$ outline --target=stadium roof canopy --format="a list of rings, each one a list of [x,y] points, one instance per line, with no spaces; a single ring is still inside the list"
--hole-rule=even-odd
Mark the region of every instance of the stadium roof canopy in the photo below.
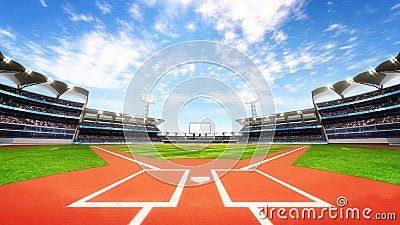
[[[40,73],[33,71],[28,70],[18,62],[12,60],[7,58],[0,52],[0,75],[1,75],[11,81],[16,85],[18,89],[23,89],[30,86],[38,85],[38,86],[48,90],[54,94],[55,94],[57,98],[61,97],[63,94],[68,93],[79,97],[87,101],[89,93],[86,89],[79,87],[73,87],[63,82],[57,80],[53,81],[44,75]]]
[[[107,123],[118,123],[135,124],[148,125],[152,125],[156,126],[165,121],[161,119],[152,118],[148,117],[143,117],[125,114],[114,112],[86,108],[83,113],[83,116],[84,120]]]
[[[294,111],[278,113],[264,116],[245,118],[235,120],[242,125],[257,124],[261,124],[288,123],[292,123],[315,120],[317,119],[316,114],[316,110],[313,108],[309,109]]]
[[[330,95],[335,94],[341,97],[341,98],[345,98],[345,94],[353,90],[365,85],[373,87],[377,89],[382,89],[385,84],[394,79],[400,75],[400,51],[397,56],[385,61],[380,64],[374,69],[360,73],[351,79],[347,80],[340,81],[330,86],[326,87],[321,87],[317,88],[312,91],[312,95],[313,101],[320,98]]]

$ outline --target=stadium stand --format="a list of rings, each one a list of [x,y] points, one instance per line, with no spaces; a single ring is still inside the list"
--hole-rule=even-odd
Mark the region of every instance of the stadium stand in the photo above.
[[[83,109],[83,105],[73,104],[69,101],[57,101],[59,103],[54,103],[55,101],[49,101],[43,102],[37,101],[37,94],[31,94],[29,98],[26,91],[22,92],[4,85],[0,85],[0,144],[28,144],[37,143],[44,144],[63,143],[65,144],[72,143],[74,138],[79,121],[79,116]],[[40,100],[45,99],[52,99],[44,95]],[[60,104],[68,102],[68,106]],[[19,94],[14,93],[19,92]]]
[[[82,113],[88,98],[88,91],[82,88],[70,86],[60,81],[53,81],[41,74],[27,69],[17,62],[6,58],[0,52],[0,75],[14,83],[16,87],[0,84],[0,144],[69,144],[73,142],[78,126],[81,113]],[[24,90],[26,87],[34,86],[48,90],[56,96],[53,97]],[[61,99],[66,93],[74,95],[82,99],[82,102],[77,102]]]
[[[400,143],[400,84],[396,84],[391,86],[385,86],[391,81],[399,77],[400,71],[400,53],[395,57],[390,59],[380,64],[374,69],[359,74],[351,79],[338,82],[328,87],[321,87],[312,91],[312,98],[319,117],[324,129],[324,133],[329,143],[385,143],[394,144]],[[354,96],[345,96],[353,91],[366,86],[373,87],[377,90],[362,93]],[[319,100],[331,95],[340,97],[339,99],[323,102],[319,102]]]
[[[161,140],[165,143],[236,143],[238,140],[238,136],[242,135],[237,133],[231,132],[215,132],[210,134],[199,136],[198,134],[194,135],[189,133],[181,132],[167,132],[163,134],[160,134]]]
[[[162,137],[157,135],[161,133],[157,127],[164,120],[146,117],[147,118],[130,115],[127,115],[120,113],[111,112],[100,110],[86,108],[83,113],[83,119],[79,126],[78,133],[75,143],[122,143],[126,142],[131,143],[161,142]]]
[[[351,79],[340,81],[330,86],[317,88],[312,91],[312,100],[314,108],[261,116],[256,116],[235,120],[244,127],[239,133],[227,132],[194,137],[190,134],[178,134],[177,132],[161,133],[157,127],[164,120],[154,118],[137,116],[86,108],[89,92],[83,88],[71,86],[61,81],[54,81],[37,72],[28,70],[18,62],[8,59],[0,51],[0,75],[11,81],[16,87],[0,84],[0,144],[58,144],[81,143],[119,143],[128,142],[132,143],[155,142],[186,142],[190,143],[205,142],[214,142],[221,143],[225,142],[254,143],[266,142],[287,143],[400,143],[400,84],[387,85],[400,75],[400,53],[396,56],[379,64],[376,68],[359,74]],[[51,92],[55,96],[49,96],[25,90],[30,86],[40,87]],[[361,89],[364,87],[373,87],[375,90],[351,96],[352,91]],[[74,95],[80,98],[82,102],[62,99],[66,93]],[[334,100],[322,101],[326,96],[334,96]]]
[[[296,111],[279,113],[271,115],[258,117],[240,119],[236,120],[243,125],[241,132],[247,134],[240,138],[239,137],[239,142],[249,142],[253,143],[258,142],[291,143],[326,143],[321,126],[317,119],[316,109],[305,109]],[[263,132],[268,132],[270,133],[263,134]]]

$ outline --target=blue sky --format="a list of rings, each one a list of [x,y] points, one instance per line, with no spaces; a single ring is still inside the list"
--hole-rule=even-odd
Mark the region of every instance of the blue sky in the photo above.
[[[266,0],[197,0],[166,0],[162,1],[146,0],[98,0],[94,1],[50,0],[18,0],[14,1],[3,1],[0,7],[0,52],[35,71],[40,72],[55,80],[61,80],[70,84],[83,87],[90,90],[89,107],[122,112],[126,89],[134,73],[143,62],[154,53],[174,44],[194,40],[208,40],[221,42],[234,47],[248,55],[257,65],[271,88],[277,112],[288,111],[312,107],[311,92],[315,88],[328,85],[352,77],[377,65],[391,56],[397,55],[400,49],[400,2],[389,0],[382,1],[370,0],[342,0],[338,1],[284,0],[280,1]],[[182,80],[189,76],[202,76],[207,65],[187,65],[180,76]],[[195,102],[186,104],[184,112],[194,111],[199,112],[198,107],[208,101],[198,100],[197,107]],[[220,121],[227,114],[217,105],[208,107],[221,111]],[[171,78],[161,87],[167,90],[173,81],[180,82]],[[190,118],[188,114],[183,116],[188,121],[201,119],[194,116]],[[161,116],[157,112],[150,109],[150,116]],[[230,73],[220,70],[220,75]],[[161,93],[157,100],[162,102]],[[231,129],[223,126],[220,130]],[[183,68],[177,68],[181,73]]]

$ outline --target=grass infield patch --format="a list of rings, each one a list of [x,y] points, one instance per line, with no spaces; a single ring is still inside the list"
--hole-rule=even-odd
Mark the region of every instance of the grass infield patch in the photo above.
[[[345,174],[380,181],[388,183],[400,185],[400,149],[373,148],[365,147],[346,146],[338,145],[313,145],[310,149],[301,156],[293,165],[298,166]]]
[[[14,148],[4,148],[0,149],[0,157],[1,161],[0,168],[0,185],[46,176],[85,169],[103,166],[108,164],[102,159],[86,145],[64,145],[62,146],[43,146]]]
[[[248,145],[230,144],[232,145],[224,144],[212,144],[208,145],[204,144],[185,144],[176,146],[172,144],[164,144],[160,145],[153,145],[156,149],[155,152],[152,145],[132,145],[132,151],[126,146],[120,146],[113,149],[127,152],[131,152],[138,155],[149,157],[157,159],[174,159],[197,158],[213,158],[238,159],[236,158],[244,159],[252,157],[280,151],[289,149],[287,146],[272,145],[269,149],[267,145]],[[240,156],[241,152],[243,154]]]

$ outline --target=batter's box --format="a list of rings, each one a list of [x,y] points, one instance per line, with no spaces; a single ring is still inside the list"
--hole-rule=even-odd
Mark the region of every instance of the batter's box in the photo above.
[[[220,195],[225,207],[246,207],[250,208],[261,207],[309,207],[332,207],[332,205],[314,196],[270,175],[258,170],[247,171],[239,170],[229,170],[229,172],[225,174],[223,178],[219,178],[218,171],[222,172],[226,170],[211,170],[214,179]]]
[[[189,170],[142,170],[114,183],[73,203],[66,207],[176,207],[181,195],[189,173]],[[177,185],[171,185],[160,181],[152,176],[151,173],[156,173],[157,177],[164,176],[170,180],[176,179]]]

